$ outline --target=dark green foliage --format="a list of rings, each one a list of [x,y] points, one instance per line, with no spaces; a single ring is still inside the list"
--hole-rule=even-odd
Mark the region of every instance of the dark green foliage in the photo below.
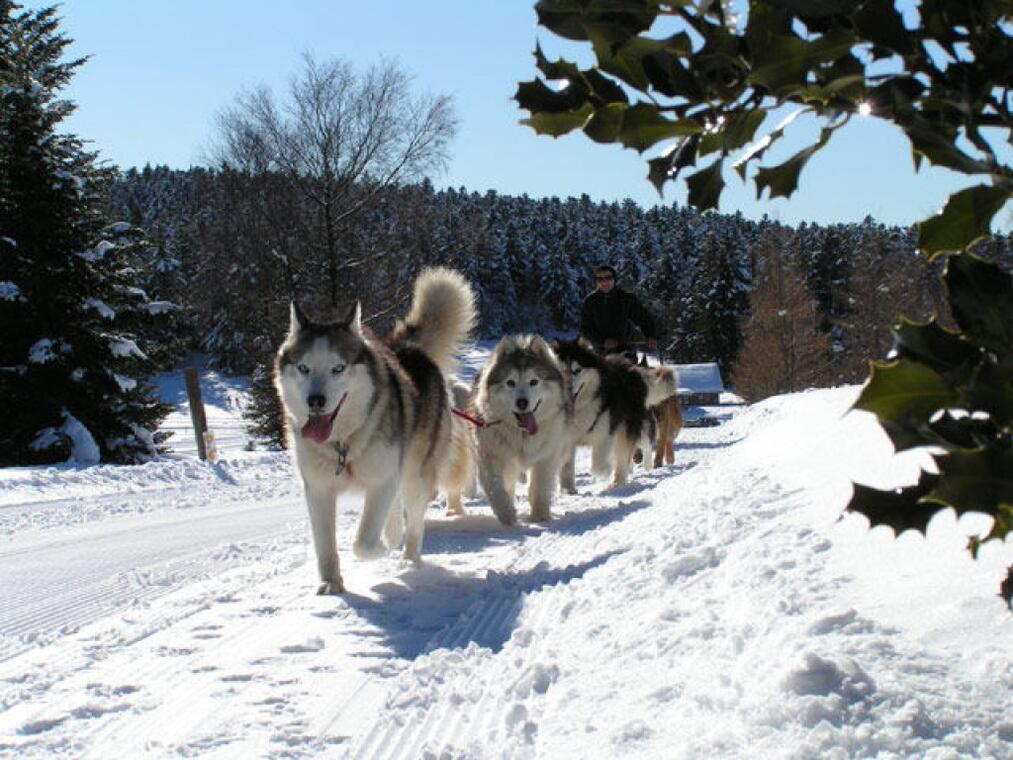
[[[85,151],[79,138],[56,132],[61,121],[72,111],[72,104],[56,98],[83,60],[60,62],[69,41],[59,32],[54,10],[25,11],[7,2],[0,6],[0,177],[0,322],[4,336],[0,348],[0,389],[7,409],[0,433],[0,465],[77,461],[139,462],[155,454],[159,442],[152,433],[169,408],[159,402],[154,388],[143,380],[158,368],[152,358],[157,348],[151,339],[171,317],[172,304],[151,301],[139,285],[135,264],[147,248],[140,231],[126,222],[112,223],[103,210],[113,171],[99,166],[95,155]]]
[[[919,446],[939,446],[945,453],[933,456],[939,475],[924,473],[918,486],[889,493],[857,485],[848,508],[866,514],[874,524],[888,524],[896,530],[914,529],[924,532],[929,519],[940,507],[953,507],[957,512],[974,511],[988,513],[996,520],[989,535],[972,539],[970,549],[975,553],[983,540],[1004,538],[1013,528],[1013,450],[1010,443],[1013,430],[1013,277],[996,265],[967,253],[949,258],[944,278],[954,319],[963,332],[946,331],[934,321],[922,325],[904,322],[894,330],[897,359],[877,363],[855,407],[875,412],[898,451]]]
[[[532,115],[525,122],[538,132],[557,135],[581,128],[593,141],[618,143],[642,151],[667,140],[665,153],[649,160],[648,178],[658,189],[709,153],[718,156],[686,179],[690,203],[700,209],[717,208],[722,187],[721,168],[732,151],[743,150],[734,166],[743,180],[799,113],[814,114],[823,124],[817,141],[776,166],[761,166],[753,176],[758,197],[767,189],[771,197],[792,195],[804,166],[855,113],[868,113],[898,127],[910,141],[916,168],[923,161],[990,182],[954,193],[938,215],[919,224],[917,244],[928,255],[951,253],[945,277],[949,309],[958,329],[947,332],[935,321],[923,325],[903,324],[896,331],[897,359],[877,363],[857,405],[876,414],[898,449],[933,445],[945,450],[934,458],[940,474],[924,476],[917,486],[886,493],[858,486],[849,508],[867,513],[873,523],[922,530],[937,507],[981,511],[995,518],[991,534],[971,541],[975,553],[981,540],[1006,537],[1013,528],[1013,455],[1010,450],[1013,385],[1013,287],[1008,269],[962,252],[989,235],[992,219],[1013,196],[1013,171],[990,140],[1013,140],[1013,113],[1009,110],[1013,48],[1009,31],[1013,8],[1009,0],[925,0],[902,13],[895,3],[876,0],[751,0],[742,19],[731,15],[740,4],[707,0],[538,0],[539,23],[562,38],[590,42],[598,65],[582,70],[565,60],[551,62],[536,49],[536,65],[545,79],[564,82],[557,91],[537,80],[519,85],[515,98]],[[828,324],[847,317],[847,309],[830,298],[837,284],[817,281],[814,286]],[[748,145],[768,114],[789,105],[796,112],[762,138]],[[832,266],[821,269],[836,279]]]
[[[243,413],[244,419],[248,422],[247,429],[253,437],[275,448],[287,448],[287,442],[282,407],[273,380],[273,356],[257,364],[251,377],[250,392],[250,400]]]
[[[717,208],[723,186],[722,169],[730,153],[742,151],[733,166],[742,178],[786,131],[794,115],[757,140],[757,132],[774,111],[787,106],[816,117],[824,123],[817,140],[778,165],[759,167],[754,177],[758,198],[766,188],[772,197],[792,195],[804,166],[854,114],[867,112],[896,124],[910,140],[916,165],[923,160],[969,175],[987,175],[993,183],[956,193],[940,214],[920,227],[919,246],[928,251],[958,251],[988,234],[990,221],[1013,192],[1013,174],[982,134],[983,126],[1009,130],[1013,122],[1008,109],[1008,73],[1013,67],[1007,23],[1011,14],[1009,0],[932,0],[919,4],[920,24],[910,29],[893,3],[870,0],[813,3],[753,0],[741,19],[739,3],[704,0],[539,0],[535,5],[540,25],[563,38],[590,43],[597,65],[584,69],[564,59],[550,61],[538,46],[535,63],[545,80],[564,83],[557,89],[538,79],[520,84],[514,97],[531,116],[523,121],[540,133],[556,136],[580,129],[595,142],[617,143],[642,153],[664,142],[665,152],[649,161],[648,178],[658,189],[706,156],[717,156],[686,178],[690,203],[700,209]]]

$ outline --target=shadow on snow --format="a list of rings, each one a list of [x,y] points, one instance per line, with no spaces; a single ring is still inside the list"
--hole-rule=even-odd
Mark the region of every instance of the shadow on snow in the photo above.
[[[602,565],[621,552],[611,551],[581,562],[555,568],[544,560],[528,570],[499,573],[491,570],[482,577],[460,574],[428,561],[401,571],[396,580],[375,585],[369,597],[348,592],[335,601],[346,605],[377,631],[377,650],[364,655],[412,660],[427,652],[443,648],[463,649],[472,644],[498,652],[512,636],[525,597],[542,589],[582,578],[589,570]],[[425,541],[425,555],[473,552],[489,544],[522,541],[529,537],[551,532],[566,535],[578,535],[618,521],[650,505],[649,501],[638,500],[616,506],[566,513],[545,526],[522,525],[503,527],[494,518],[478,515],[428,525]]]

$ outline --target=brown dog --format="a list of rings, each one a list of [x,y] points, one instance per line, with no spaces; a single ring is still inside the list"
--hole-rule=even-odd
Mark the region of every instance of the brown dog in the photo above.
[[[657,422],[657,433],[655,441],[654,462],[654,467],[658,467],[663,463],[672,464],[674,460],[673,442],[683,427],[683,416],[677,395],[672,395],[665,399],[659,404],[651,408]]]
[[[663,463],[670,464],[674,463],[674,441],[684,425],[683,415],[677,394],[672,394],[655,406],[649,407],[655,423],[652,427],[652,433],[654,448],[654,456],[653,467],[660,467]],[[643,367],[650,367],[645,353],[637,364]],[[640,464],[643,456],[642,452],[638,449],[635,456],[635,461]]]

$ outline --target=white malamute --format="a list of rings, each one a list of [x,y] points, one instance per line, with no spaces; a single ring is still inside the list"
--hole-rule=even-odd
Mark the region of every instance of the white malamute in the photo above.
[[[532,521],[551,520],[551,503],[560,464],[568,443],[567,433],[571,411],[570,395],[562,369],[552,350],[540,336],[506,336],[499,343],[476,379],[472,407],[484,424],[476,430],[480,482],[497,517],[506,525],[516,522],[515,489],[520,474],[528,473],[528,497]]]
[[[474,291],[460,274],[440,267],[424,271],[416,280],[411,311],[386,340],[378,340],[362,324],[358,302],[343,321],[323,323],[312,321],[293,303],[290,330],[276,357],[276,385],[283,404],[297,467],[304,483],[321,584],[318,593],[338,593],[344,590],[336,547],[335,507],[337,495],[351,488],[366,493],[353,551],[359,559],[380,556],[404,540],[404,559],[416,561],[420,559],[426,507],[440,486],[456,498],[471,476],[473,459],[464,422],[451,414],[446,376],[451,371],[455,354],[475,323]]]

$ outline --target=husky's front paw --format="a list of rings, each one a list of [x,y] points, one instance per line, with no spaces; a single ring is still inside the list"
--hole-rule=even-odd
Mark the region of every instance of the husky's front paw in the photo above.
[[[510,526],[515,524],[517,520],[516,508],[512,504],[506,505],[502,505],[492,504],[493,510],[500,523],[504,525]]]
[[[448,493],[446,511],[446,516],[464,516],[468,514],[463,505],[460,492],[455,493]]]
[[[344,593],[345,589],[342,578],[340,576],[337,578],[323,581],[318,588],[317,595],[336,595]]]
[[[400,562],[400,567],[404,569],[418,566],[423,562],[420,554],[416,552],[410,554],[406,552]]]
[[[352,548],[354,556],[358,559],[363,560],[371,560],[386,556],[388,549],[386,545],[383,541],[378,541],[374,544],[370,544],[360,541],[355,541]]]

